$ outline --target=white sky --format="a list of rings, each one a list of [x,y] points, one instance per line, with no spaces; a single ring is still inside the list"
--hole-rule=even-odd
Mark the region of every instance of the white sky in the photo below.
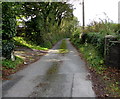
[[[102,13],[105,12],[110,19],[115,23],[118,23],[118,3],[120,0],[84,0],[85,4],[85,23],[86,25],[90,23],[90,21],[94,20],[98,20],[98,18],[105,19],[106,19],[106,16]],[[80,2],[82,2],[82,0],[71,0],[72,4],[74,4],[74,8],[76,8],[74,11],[74,15],[77,17],[81,24],[82,26],[82,5],[80,5]]]

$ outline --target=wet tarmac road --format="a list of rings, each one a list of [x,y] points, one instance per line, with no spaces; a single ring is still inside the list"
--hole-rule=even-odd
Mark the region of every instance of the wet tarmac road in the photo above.
[[[92,84],[90,80],[86,77],[89,75],[90,75],[86,68],[85,63],[80,57],[78,52],[77,51],[71,44],[67,39],[67,45],[69,52],[69,53],[62,55],[64,54],[59,54],[57,49],[58,49],[61,43],[61,41],[56,44],[48,53],[39,60],[36,62],[32,64],[23,70],[22,70],[15,74],[10,76],[11,80],[5,81],[3,81],[2,91],[3,93],[3,97],[95,97],[95,94],[92,88]]]

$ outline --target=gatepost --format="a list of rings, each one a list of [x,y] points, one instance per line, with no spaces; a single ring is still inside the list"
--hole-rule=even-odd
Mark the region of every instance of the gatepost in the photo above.
[[[106,37],[105,35],[105,44],[104,55],[106,67],[107,66],[113,67],[120,68],[120,41],[117,41],[117,37],[111,35],[107,35]]]

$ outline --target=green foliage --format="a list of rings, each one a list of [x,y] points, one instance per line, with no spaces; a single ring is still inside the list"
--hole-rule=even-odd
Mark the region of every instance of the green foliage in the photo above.
[[[80,38],[80,33],[78,32],[74,34],[71,38],[71,40],[76,46],[80,44],[81,39]]]
[[[4,40],[8,40],[15,36],[16,34],[16,21],[15,12],[13,7],[15,6],[15,3],[7,2],[3,2],[2,5],[2,13],[3,11],[2,16],[2,25],[3,23],[2,28],[3,29],[2,36],[3,41]]]
[[[48,40],[46,40],[42,45],[42,46],[47,48],[51,48],[53,43],[52,43]]]
[[[11,57],[11,53],[13,50],[15,46],[13,41],[3,40],[2,43],[2,56],[8,59],[12,58]]]
[[[111,82],[107,84],[109,85],[106,86],[108,86],[107,90],[114,95],[118,97],[120,97],[120,87],[119,89],[120,82],[113,82],[115,83]]]
[[[17,56],[15,61],[14,61],[6,59],[2,61],[2,66],[6,68],[7,69],[14,69],[18,67],[15,67],[19,64],[20,64],[24,61],[20,58],[18,57]]]
[[[26,29],[25,37],[34,42],[38,45],[44,46],[49,48],[59,40],[62,38],[70,35],[72,24],[69,25],[68,22],[72,20],[73,16],[73,9],[71,5],[66,3],[58,2],[35,2],[33,3],[27,2],[23,4],[23,11],[22,15],[26,17],[26,18],[31,17],[31,20],[30,20],[26,22],[25,21]]]
[[[2,2],[2,40],[3,38],[2,45],[2,54],[5,58],[10,59],[11,57],[11,52],[13,51],[14,47],[14,42],[12,42],[12,38],[16,35],[16,20],[17,8],[19,8],[15,5],[18,3],[12,2]]]
[[[98,33],[87,33],[85,38],[86,42],[91,44],[95,46],[95,47],[103,57],[104,53],[103,55],[104,52],[104,46],[105,40],[104,42],[105,37],[104,39],[105,35]]]
[[[117,27],[116,29],[114,28],[118,25],[114,24],[109,24],[111,23],[107,24],[107,23],[102,25],[104,26],[101,28],[102,29],[98,31],[100,32],[90,32],[86,33],[85,39],[87,43],[89,43],[95,46],[95,49],[96,47],[98,51],[99,49],[99,53],[103,56],[104,55],[104,51],[105,37],[107,35],[112,35],[118,37]],[[107,26],[110,26],[112,26],[108,28],[110,29],[107,29]],[[97,23],[96,25],[98,25]],[[99,25],[101,25],[100,23]],[[106,27],[104,27],[105,25]]]
[[[91,23],[89,26],[85,27],[85,30],[83,32],[85,33],[84,36],[85,41],[82,45],[81,41],[83,41],[79,38],[80,32],[76,33],[73,33],[72,37],[71,38],[72,43],[79,49],[83,56],[87,61],[89,65],[90,70],[94,71],[98,74],[102,75],[104,77],[102,77],[104,81],[107,85],[107,89],[110,94],[112,94],[116,96],[119,96],[119,92],[120,92],[119,88],[119,84],[118,83],[116,84],[110,80],[107,79],[111,79],[113,76],[114,78],[113,73],[109,78],[109,74],[112,72],[105,66],[104,61],[104,56],[103,58],[104,52],[104,38],[106,35],[110,35],[117,36],[120,40],[120,29],[119,24],[115,24],[107,22],[105,22],[101,21],[100,23],[96,22]],[[108,69],[108,73],[107,71]],[[107,82],[109,83],[106,83]]]
[[[120,24],[118,24],[118,30],[117,28],[118,32],[118,38],[120,41]]]
[[[89,24],[91,25],[89,25],[85,28],[84,33],[94,32],[98,33],[99,31],[100,34],[109,35],[117,35],[119,30],[118,26],[119,28],[119,25],[117,24],[112,23],[105,21],[105,22],[102,20],[99,22],[94,21]]]
[[[2,13],[3,11],[2,16],[2,30],[3,28],[2,33],[2,40],[3,38],[2,45],[2,56],[8,59],[12,58],[11,57],[11,52],[13,51],[14,47],[14,45],[12,41],[11,42],[12,37],[14,37],[16,33],[16,27],[15,29],[16,23],[15,17],[14,8],[13,10],[14,3],[10,3],[9,1],[9,3],[5,2],[3,3],[2,4]]]
[[[73,33],[73,37],[72,35],[71,40],[75,45],[79,45],[84,39],[84,43],[85,42],[92,44],[99,52],[102,57],[103,57],[104,53],[104,42],[105,42],[104,40],[106,35],[112,35],[117,37],[120,38],[119,31],[119,24],[116,24],[110,23],[106,21],[105,22],[102,20],[99,22],[93,21],[91,24],[86,27],[85,28],[83,32],[85,33],[83,37],[82,35],[82,39],[79,38],[80,32],[81,32],[80,29],[78,33],[77,32]],[[79,29],[79,27],[77,28]]]
[[[25,38],[21,37],[15,37],[13,38],[15,41],[15,45],[21,46],[25,46],[33,49],[42,50],[46,50],[48,49],[37,45],[30,41],[25,40]]]
[[[101,58],[101,56],[97,50],[96,50],[95,46],[94,46],[91,44],[85,43],[87,44],[81,44],[78,46],[77,46],[79,49],[81,53],[83,53],[85,59],[88,61],[89,65],[96,69],[98,72],[99,73],[101,73],[104,68],[105,68],[104,65],[104,60],[102,56]]]
[[[41,47],[51,48],[57,41],[66,37],[70,37],[70,35],[73,31],[73,27],[75,23],[77,22],[73,21],[73,8],[71,4],[67,4],[66,2],[28,2],[3,2],[2,5],[3,8],[2,11],[3,12],[2,17],[3,25],[2,23],[3,29],[3,39],[8,41],[14,39],[12,38],[16,36],[16,25],[17,27],[19,24],[23,24],[23,29],[24,31],[20,33],[17,33],[20,36],[24,36],[27,42],[24,42],[25,40],[24,41],[20,38],[15,39],[16,43],[18,43],[22,45],[27,46],[31,48],[38,49],[45,49]],[[3,54],[7,54],[4,50]],[[32,43],[28,41],[32,41],[34,43],[30,44]],[[39,45],[41,46],[40,48]],[[10,57],[10,52],[9,55]],[[21,39],[21,41],[19,40]],[[21,20],[23,21],[20,21]],[[18,30],[18,27],[17,28]]]

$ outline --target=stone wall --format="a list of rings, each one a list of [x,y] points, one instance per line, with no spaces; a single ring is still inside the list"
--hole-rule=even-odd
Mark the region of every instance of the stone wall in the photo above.
[[[109,37],[105,37],[105,63],[107,66],[119,68],[120,70],[120,41],[118,41],[114,38],[116,37],[110,36]]]

